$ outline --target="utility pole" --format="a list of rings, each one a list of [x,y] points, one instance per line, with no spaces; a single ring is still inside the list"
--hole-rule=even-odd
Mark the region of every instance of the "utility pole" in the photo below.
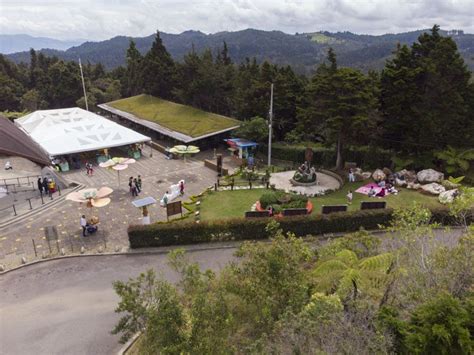
[[[274,86],[272,82],[271,87],[270,105],[269,114],[269,119],[268,123],[269,127],[268,148],[268,165],[270,168],[271,164],[271,153],[272,135],[272,131],[273,111],[273,88]]]
[[[88,112],[88,104],[86,91],[84,78],[83,73],[83,71],[80,58],[79,59],[79,66],[81,75],[83,90],[85,101],[86,109]]]

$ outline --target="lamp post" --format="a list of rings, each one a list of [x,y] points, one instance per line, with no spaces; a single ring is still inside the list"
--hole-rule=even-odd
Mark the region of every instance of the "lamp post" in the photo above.
[[[269,112],[269,122],[268,120],[269,128],[268,147],[268,165],[270,168],[271,164],[271,154],[272,134],[272,130],[273,110],[273,88],[274,86],[272,82],[271,87],[270,107]]]

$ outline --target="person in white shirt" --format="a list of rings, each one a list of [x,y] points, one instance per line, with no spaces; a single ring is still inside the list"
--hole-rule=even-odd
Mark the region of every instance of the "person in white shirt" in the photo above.
[[[353,194],[351,190],[349,190],[346,196],[347,196],[348,205],[349,204],[351,204],[353,199]]]
[[[80,224],[82,228],[83,232],[83,236],[85,237],[86,236],[87,226],[87,219],[86,221],[85,215],[82,215],[80,220]]]

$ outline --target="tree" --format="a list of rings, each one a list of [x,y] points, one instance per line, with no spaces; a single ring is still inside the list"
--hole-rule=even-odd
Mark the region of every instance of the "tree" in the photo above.
[[[248,140],[258,142],[265,142],[268,138],[268,128],[267,121],[261,117],[254,117],[249,120],[243,121],[238,129],[236,129],[233,133],[236,137],[248,139]]]
[[[24,110],[31,112],[36,111],[39,107],[40,103],[40,99],[39,92],[35,89],[27,91],[22,97],[21,100],[21,105]]]
[[[458,300],[447,294],[442,294],[423,304],[416,309],[411,317],[408,327],[408,333],[405,340],[409,352],[416,354],[470,354],[474,349],[472,338],[469,327],[472,327],[473,315],[469,315]]]
[[[126,88],[126,92],[127,96],[133,96],[137,95],[141,93],[143,84],[142,80],[143,76],[142,71],[142,64],[143,58],[141,54],[137,49],[134,41],[131,39],[129,47],[126,54],[126,79],[127,83]]]
[[[425,33],[419,36],[418,42],[413,44],[411,48],[404,46],[398,47],[393,60],[388,61],[382,73],[381,82],[381,108],[384,119],[385,137],[388,141],[388,145],[396,148],[406,153],[417,153],[451,145],[457,147],[469,147],[473,138],[474,124],[472,105],[472,84],[469,83],[471,75],[457,49],[454,41],[449,37],[442,37],[439,33],[439,26],[435,25],[429,34]]]
[[[336,145],[337,158],[336,163],[336,168],[342,168],[343,162],[342,152],[345,145],[351,143],[359,145],[368,142],[368,138],[374,133],[377,122],[376,109],[376,101],[373,84],[370,79],[357,70],[346,68],[338,68],[334,52],[330,51],[328,58],[330,62],[330,67],[324,64],[320,66],[306,89],[304,101],[304,108],[300,109],[298,117],[300,131],[316,133],[322,131],[328,142]]]
[[[175,63],[164,46],[160,37],[159,32],[158,32],[150,50],[148,51],[143,60],[142,73],[143,88],[147,94],[159,97],[165,99],[171,99],[174,86],[176,71]]]

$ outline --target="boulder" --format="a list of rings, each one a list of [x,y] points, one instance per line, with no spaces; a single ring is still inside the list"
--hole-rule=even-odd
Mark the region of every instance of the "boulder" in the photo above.
[[[405,186],[409,189],[413,189],[415,190],[420,189],[421,185],[417,183],[413,182],[407,182],[407,186]]]
[[[354,174],[362,174],[362,169],[360,168],[354,168],[353,171]]]
[[[366,178],[360,173],[354,173],[355,181],[357,182],[364,181]],[[370,175],[369,176],[370,178]]]
[[[422,185],[421,188],[424,191],[435,195],[439,195],[441,193],[446,191],[444,187],[441,185],[437,183],[429,183],[431,184]]]
[[[458,190],[456,189],[451,189],[453,190],[448,190],[440,193],[438,198],[440,203],[444,204],[451,203],[452,203],[454,199],[458,192]]]
[[[363,172],[362,175],[364,178],[364,180],[366,180],[370,178],[372,174],[371,172]]]
[[[444,178],[444,174],[435,170],[431,169],[424,169],[426,170],[422,170],[417,173],[417,178],[420,183],[433,183],[433,182],[437,183],[443,181]]]
[[[376,169],[372,175],[372,178],[377,182],[384,180],[385,180],[386,176],[384,172],[380,169]]]
[[[398,178],[395,178],[395,185],[398,186],[402,187],[407,185],[407,181],[406,180],[402,180]]]

